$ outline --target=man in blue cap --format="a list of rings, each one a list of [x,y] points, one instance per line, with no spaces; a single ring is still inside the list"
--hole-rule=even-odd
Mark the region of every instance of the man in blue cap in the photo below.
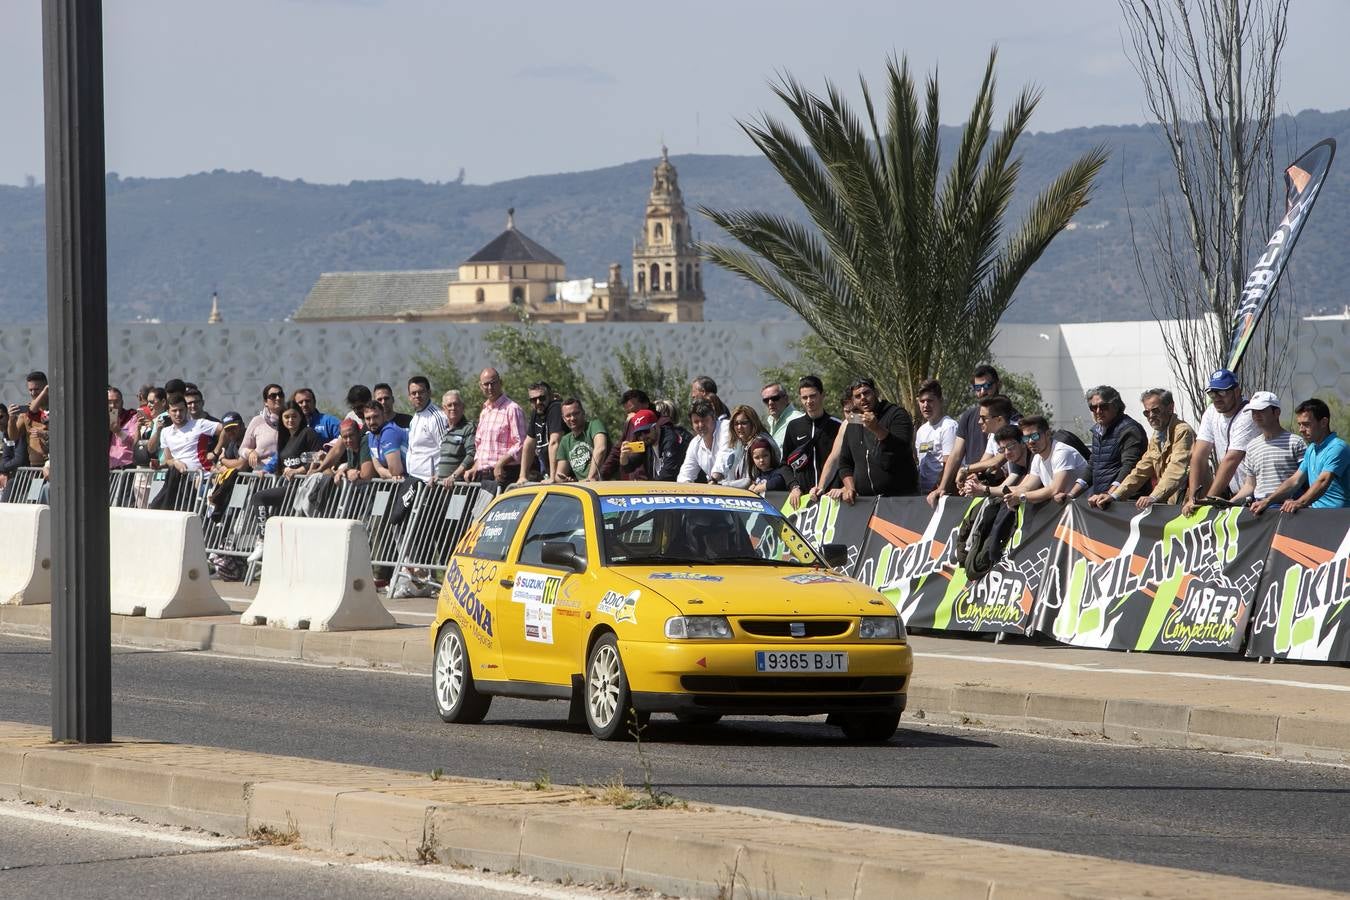
[[[1206,390],[1212,404],[1204,412],[1191,454],[1190,479],[1182,511],[1185,516],[1193,513],[1199,498],[1218,499],[1230,496],[1241,487],[1237,471],[1246,454],[1246,448],[1259,433],[1236,375],[1228,369],[1219,369],[1212,373]],[[1218,463],[1211,479],[1211,453]]]

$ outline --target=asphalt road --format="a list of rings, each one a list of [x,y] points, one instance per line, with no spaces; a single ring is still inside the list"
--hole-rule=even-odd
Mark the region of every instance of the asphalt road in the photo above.
[[[530,895],[549,900],[632,900],[636,894],[563,888],[518,877],[492,876],[440,866],[419,866],[387,861],[378,862],[288,847],[258,846],[249,842],[141,823],[131,819],[0,802],[0,895],[8,900],[55,897],[64,900],[97,900],[117,896],[133,896],[141,900],[237,900],[241,897],[315,898],[319,900],[368,900],[372,897],[414,900],[508,900]]]
[[[655,717],[643,746],[657,786],[683,798],[768,809],[1325,888],[1350,889],[1350,769],[1267,761],[1189,751],[1140,750],[972,730],[938,728],[908,721],[889,746],[851,747],[819,720],[728,720],[716,727],[689,731],[670,718]],[[114,656],[114,728],[118,734],[396,768],[522,781],[544,776],[556,783],[642,783],[642,768],[633,744],[603,744],[564,725],[564,704],[497,700],[482,726],[448,726],[435,717],[429,678],[225,658],[207,653],[124,650]],[[49,723],[49,656],[46,642],[0,636],[0,719]]]

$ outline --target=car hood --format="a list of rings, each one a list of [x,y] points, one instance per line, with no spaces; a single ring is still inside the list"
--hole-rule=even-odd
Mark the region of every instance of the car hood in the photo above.
[[[630,580],[645,593],[660,594],[684,614],[763,615],[884,615],[894,611],[893,605],[875,590],[849,578],[821,570],[786,566],[706,566],[699,568],[684,566],[625,566],[612,567],[610,571]]]

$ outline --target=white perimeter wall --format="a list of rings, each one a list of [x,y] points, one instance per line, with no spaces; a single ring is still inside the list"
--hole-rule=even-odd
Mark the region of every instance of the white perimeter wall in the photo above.
[[[199,383],[206,393],[207,408],[217,415],[231,408],[250,416],[260,405],[262,384],[276,382],[289,389],[312,386],[324,409],[338,411],[350,384],[389,381],[400,395],[419,358],[438,358],[448,350],[467,374],[493,362],[483,338],[492,325],[356,324],[311,325],[270,323],[206,325],[112,325],[109,340],[111,381],[131,397],[141,384],[179,377]],[[992,349],[1000,369],[1030,373],[1053,408],[1057,423],[1084,431],[1091,420],[1082,391],[1100,384],[1111,384],[1120,391],[1131,414],[1140,417],[1139,393],[1154,386],[1177,391],[1156,321],[1052,325],[1020,324],[1002,326]],[[626,343],[646,344],[667,358],[684,363],[692,374],[709,374],[717,380],[725,400],[759,405],[760,371],[791,360],[789,345],[806,331],[800,323],[704,323],[670,325],[614,324],[545,326],[590,374],[613,365],[614,349]],[[1350,345],[1350,320],[1302,321],[1294,346],[1292,385],[1278,389],[1288,408],[1312,395],[1350,397],[1350,376],[1341,361]],[[26,401],[23,378],[29,369],[46,369],[47,342],[45,326],[19,326],[0,331],[0,403]],[[1184,411],[1192,422],[1196,411]]]

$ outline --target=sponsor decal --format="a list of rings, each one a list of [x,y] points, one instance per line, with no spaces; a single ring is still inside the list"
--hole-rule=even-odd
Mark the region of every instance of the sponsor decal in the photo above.
[[[651,580],[683,580],[701,582],[720,582],[724,580],[722,575],[694,572],[656,572],[647,576]]]
[[[451,564],[444,584],[463,613],[463,619],[476,639],[487,648],[493,646],[493,620],[491,612],[482,602],[478,591],[473,588],[465,578],[461,566]],[[495,565],[493,569],[495,575]]]
[[[778,517],[779,511],[764,499],[699,495],[635,495],[626,497],[601,497],[601,513],[640,509],[719,509],[737,512],[764,513]]]
[[[802,585],[841,583],[848,583],[851,579],[829,573],[823,572],[810,572],[783,577],[784,581]]]
[[[616,623],[628,623],[637,624],[636,613],[636,606],[640,596],[640,590],[634,590],[626,596],[612,590],[607,592],[597,605],[597,611],[611,616]]]
[[[562,580],[560,576],[519,570],[515,577],[511,598],[513,602],[524,604],[524,635],[527,641],[548,644],[554,643],[553,614],[558,598],[558,592]]]

